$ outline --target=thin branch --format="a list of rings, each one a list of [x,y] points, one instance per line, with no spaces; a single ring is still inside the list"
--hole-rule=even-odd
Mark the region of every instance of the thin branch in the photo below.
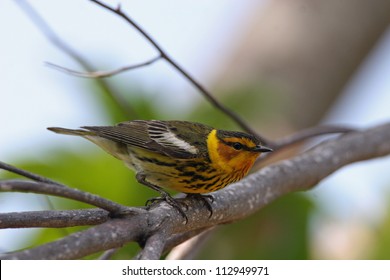
[[[0,191],[5,192],[22,192],[52,195],[60,197],[67,198],[82,202],[87,203],[108,211],[113,214],[122,214],[120,215],[139,213],[145,211],[140,208],[133,208],[122,205],[96,195],[86,192],[68,187],[64,185],[56,185],[45,183],[39,182],[35,182],[16,180],[5,180],[0,182]]]
[[[267,146],[271,148],[276,152],[291,146],[302,142],[313,137],[326,135],[333,134],[348,133],[352,132],[357,131],[357,129],[349,127],[330,125],[326,125],[322,126],[318,126],[305,129],[299,131],[291,135],[269,142]],[[277,158],[279,153],[266,153],[259,157],[256,161],[253,169],[255,170],[265,164],[268,164],[270,159]]]
[[[348,127],[329,125],[322,126],[318,126],[305,129],[301,130],[296,133],[280,139],[273,141],[270,147],[276,150],[298,143],[313,137],[324,135],[342,133],[347,133],[357,131],[356,129]]]
[[[33,180],[39,182],[56,185],[61,186],[66,186],[62,184],[47,178],[33,173],[28,171],[23,170],[14,166],[8,164],[1,161],[0,162],[0,169],[6,170],[15,174],[17,174],[22,176]]]
[[[117,248],[131,241],[141,242],[146,239],[145,244],[155,242],[159,245],[156,251],[163,251],[160,246],[163,242],[166,250],[169,242],[176,241],[171,237],[186,237],[187,232],[191,237],[207,228],[220,224],[230,223],[247,217],[278,198],[292,192],[310,190],[320,181],[343,166],[355,162],[390,155],[390,123],[383,125],[362,131],[349,133],[322,143],[314,148],[295,157],[266,167],[240,181],[212,194],[214,200],[212,204],[213,210],[213,216],[209,218],[209,212],[199,200],[188,198],[180,200],[188,206],[186,212],[189,222],[185,223],[180,213],[165,202],[153,205],[149,210],[141,213],[110,220],[93,228],[70,235],[56,241],[31,249],[0,256],[4,259],[75,259],[94,253],[112,248]],[[165,242],[156,241],[161,239],[159,233],[167,238]],[[153,258],[159,258],[158,254],[153,254]],[[149,238],[155,236],[155,240]]]
[[[30,228],[35,227],[56,228],[60,228],[78,226],[95,225],[103,223],[109,219],[109,212],[101,209],[84,209],[82,210],[56,210],[40,211],[20,212],[0,213],[0,229],[11,228]]]
[[[122,67],[114,70],[108,71],[83,72],[77,71],[61,66],[48,62],[46,62],[46,65],[54,69],[58,70],[67,74],[73,75],[78,77],[87,78],[104,78],[108,77],[127,71],[136,69],[147,66],[157,61],[163,57],[159,56],[158,56],[154,58],[149,60],[142,63]]]
[[[86,65],[90,69],[89,65],[83,57],[69,45],[59,37],[56,33],[50,26],[36,10],[30,5],[28,1],[22,0],[16,0],[15,2],[21,9],[29,18],[35,25],[45,36],[49,41],[59,49],[70,56],[77,62],[81,65]]]
[[[0,181],[0,191],[7,192],[30,192],[40,194],[52,195],[72,199],[93,205],[106,210],[113,214],[123,214],[121,215],[129,214],[140,211],[138,208],[131,208],[93,194],[88,193],[80,190],[74,189],[52,180],[16,167],[0,161],[0,168],[25,177],[41,183],[42,184],[34,183],[29,181],[13,180],[6,180]]]
[[[120,5],[116,8],[111,7],[99,1],[95,0],[89,0],[92,2],[118,15],[128,23],[139,32],[140,32],[145,39],[154,47],[163,59],[164,59],[172,66],[181,74],[195,87],[199,90],[208,101],[218,109],[228,116],[234,121],[243,129],[249,133],[258,137],[262,142],[266,144],[268,142],[265,138],[261,136],[255,131],[238,115],[226,107],[215,99],[209,91],[196,80],[168,55],[162,48],[145,30],[126,14],[121,10]]]
[[[80,66],[88,72],[94,72],[94,67],[74,49],[58,36],[56,33],[37,11],[25,0],[17,0],[15,2],[28,17],[39,30],[53,45],[76,61]],[[136,114],[129,104],[126,100],[122,98],[120,94],[115,93],[113,89],[109,86],[107,82],[101,79],[96,79],[95,82],[110,99],[115,103],[117,107],[121,109],[123,113],[128,119],[132,119],[136,118]]]

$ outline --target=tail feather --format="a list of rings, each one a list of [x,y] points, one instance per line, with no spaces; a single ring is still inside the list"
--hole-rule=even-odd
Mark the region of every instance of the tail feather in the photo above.
[[[57,127],[48,127],[47,129],[56,133],[69,135],[82,136],[96,135],[93,132],[79,129],[69,129]]]
[[[131,160],[128,154],[127,146],[121,143],[118,143],[109,139],[100,136],[95,132],[86,130],[78,129],[71,129],[56,127],[48,127],[47,129],[56,133],[69,135],[80,136],[92,142],[113,156],[121,160],[123,160],[129,164],[129,166],[132,166]]]

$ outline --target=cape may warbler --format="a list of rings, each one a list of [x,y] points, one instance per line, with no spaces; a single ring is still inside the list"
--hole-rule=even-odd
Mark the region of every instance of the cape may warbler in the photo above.
[[[188,194],[197,194],[198,198],[205,199],[200,194],[212,192],[220,189],[231,183],[238,181],[246,175],[261,152],[269,152],[273,150],[261,145],[259,139],[252,135],[246,133],[220,130],[198,123],[183,121],[134,120],[120,123],[114,126],[85,126],[77,130],[54,127],[47,128],[56,133],[81,136],[93,142],[118,159],[124,161],[127,166],[136,171],[136,179],[141,183],[159,192],[164,200],[174,207],[187,219],[185,213],[175,200],[161,188],[167,188]],[[212,214],[211,206],[205,201],[206,205]]]

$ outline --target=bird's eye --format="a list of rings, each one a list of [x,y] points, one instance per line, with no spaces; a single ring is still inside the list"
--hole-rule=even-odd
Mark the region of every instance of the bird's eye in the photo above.
[[[244,147],[243,146],[241,143],[237,142],[234,142],[236,143],[233,143],[232,147],[236,150],[240,150]]]

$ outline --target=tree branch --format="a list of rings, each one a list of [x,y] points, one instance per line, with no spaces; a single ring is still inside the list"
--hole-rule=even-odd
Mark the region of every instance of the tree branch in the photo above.
[[[58,210],[38,211],[20,212],[0,213],[0,229],[9,228],[29,228],[34,227],[57,228],[92,225],[101,224],[109,219],[109,212],[101,209],[84,209],[82,210]]]
[[[163,251],[162,247],[167,248],[167,243],[174,241],[171,237],[191,237],[212,226],[225,223],[229,223],[246,217],[257,211],[274,200],[288,193],[299,191],[309,190],[324,178],[345,165],[355,162],[388,155],[390,154],[390,123],[383,125],[362,131],[349,133],[322,143],[298,156],[266,167],[240,181],[212,194],[214,198],[213,206],[213,216],[208,219],[208,211],[200,201],[190,198],[181,199],[182,202],[188,205],[186,212],[189,222],[185,223],[180,213],[165,202],[153,205],[148,210],[129,216],[125,216],[119,219],[111,219],[100,225],[68,236],[56,241],[34,248],[1,256],[2,259],[70,259],[79,258],[96,252],[119,247],[131,241],[135,241],[149,249],[151,244],[158,245],[152,254],[148,255],[145,250],[140,254],[144,258],[158,258]]]
[[[108,211],[114,215],[116,214],[121,215],[138,213],[146,211],[141,208],[134,208],[125,206],[114,202],[96,195],[86,192],[68,187],[64,185],[56,185],[44,183],[39,182],[39,183],[27,181],[15,180],[4,180],[0,182],[0,191],[5,192],[22,192],[52,195],[60,197],[67,198],[82,202],[87,203]]]
[[[333,134],[347,133],[357,131],[356,129],[350,127],[331,125],[322,125],[324,126],[319,126],[307,128],[299,131],[292,134],[279,139],[268,142],[267,146],[275,151],[279,151],[283,149],[302,142],[308,139],[319,136]],[[254,168],[261,166],[261,165],[269,163],[268,160],[277,157],[278,153],[264,153],[261,157],[257,158]]]
[[[357,131],[356,129],[349,127],[330,125],[325,125],[323,126],[318,126],[305,129],[299,131],[291,135],[278,139],[274,141],[269,145],[271,149],[277,150],[303,141],[309,138],[324,135],[342,133],[347,133]]]
[[[78,232],[67,236],[59,240],[33,248],[14,253],[8,254],[0,255],[0,259],[77,259],[98,252],[122,246],[128,242],[136,240],[147,226],[141,215],[139,215],[133,219],[131,224],[125,219],[112,219],[104,223],[83,231]]]
[[[135,258],[136,259],[140,260],[159,259],[163,252],[168,234],[166,230],[162,229],[160,231],[148,237],[145,243],[144,247]]]
[[[32,173],[18,168],[8,164],[1,161],[0,162],[0,169],[6,170],[15,174],[21,175],[22,176],[33,180],[39,182],[65,187],[65,185],[37,174]]]
[[[48,62],[46,62],[47,65],[52,68],[63,72],[67,74],[73,75],[78,77],[87,78],[104,78],[108,77],[127,71],[136,69],[150,65],[162,58],[160,55],[156,57],[142,63],[122,67],[114,70],[108,71],[83,72],[77,71],[61,66]]]

